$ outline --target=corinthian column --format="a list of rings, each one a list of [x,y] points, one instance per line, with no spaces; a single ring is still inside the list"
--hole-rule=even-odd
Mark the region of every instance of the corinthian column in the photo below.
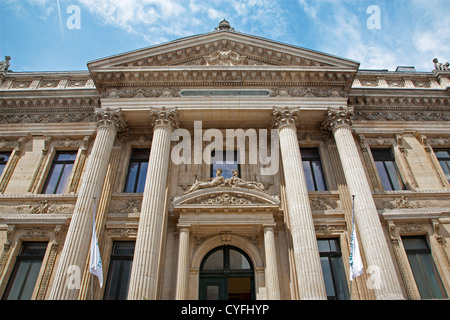
[[[356,195],[355,200],[355,223],[359,230],[360,242],[365,253],[368,266],[366,268],[373,266],[375,271],[373,275],[375,281],[374,285],[375,295],[378,300],[397,299],[404,299],[401,288],[387,244],[369,184],[351,130],[352,121],[354,116],[353,109],[341,107],[328,109],[328,117],[324,124],[324,129],[331,131],[334,136],[345,176],[349,190],[352,195]]]
[[[296,124],[299,113],[299,109],[284,109],[274,108],[273,113],[273,127],[279,129],[279,135],[281,152],[286,188],[286,194],[290,224],[290,230],[292,238],[295,263],[300,299],[305,300],[318,300],[327,299],[317,242],[308,193],[298,141]]]
[[[167,217],[167,213],[165,209],[167,180],[170,158],[171,135],[174,129],[178,127],[177,117],[178,117],[177,109],[153,109],[150,111],[153,121],[154,130],[145,187],[142,204],[135,250],[129,288],[128,300],[137,300],[146,299],[153,300],[157,299],[157,287],[159,268],[164,223]]]
[[[83,270],[88,256],[92,233],[93,213],[93,197],[100,198],[101,193],[112,149],[117,132],[125,127],[125,123],[120,109],[114,110],[102,110],[100,109],[95,112],[98,120],[98,125],[96,138],[90,155],[88,160],[78,196],[58,266],[49,299],[73,300],[77,299],[79,292],[79,283],[82,277],[81,270]]]

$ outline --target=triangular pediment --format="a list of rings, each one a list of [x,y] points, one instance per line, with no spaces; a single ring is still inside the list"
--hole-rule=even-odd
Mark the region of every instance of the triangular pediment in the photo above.
[[[349,60],[310,50],[228,30],[223,30],[185,38],[159,45],[113,56],[88,63],[89,71],[97,89],[103,97],[110,97],[109,90],[115,89],[124,90],[153,87],[151,89],[182,88],[215,86],[280,87],[294,87],[319,86],[347,91],[351,86],[359,68],[359,63]],[[149,95],[154,96],[153,90]]]
[[[271,66],[329,68],[352,69],[358,69],[359,65],[357,62],[310,50],[232,31],[222,30],[200,35],[184,38],[170,42],[98,60],[88,63],[89,70],[117,68],[132,68],[184,66]]]

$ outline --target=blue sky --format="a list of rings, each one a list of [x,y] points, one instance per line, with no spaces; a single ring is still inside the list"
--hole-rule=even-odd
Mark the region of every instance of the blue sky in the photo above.
[[[214,0],[210,1],[196,0],[0,0],[0,59],[7,55],[12,56],[11,69],[16,72],[27,71],[64,71],[87,70],[87,62],[112,55],[146,47],[187,36],[211,32],[223,18],[227,19],[237,31],[339,56],[360,62],[362,69],[387,69],[394,71],[397,66],[415,66],[418,71],[431,71],[433,67],[432,59],[436,57],[442,62],[450,61],[450,29],[449,0],[393,0],[387,1],[365,0]],[[67,10],[74,7],[79,9],[79,16],[74,15],[75,11]],[[375,21],[374,28],[368,28],[368,21]],[[368,9],[374,6],[379,9],[379,14]],[[67,20],[77,27],[69,29]]]

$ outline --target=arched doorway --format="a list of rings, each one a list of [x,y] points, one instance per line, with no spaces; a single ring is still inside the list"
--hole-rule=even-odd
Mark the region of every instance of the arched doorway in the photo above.
[[[199,300],[255,300],[254,271],[253,265],[247,254],[238,248],[231,246],[223,246],[214,249],[207,254],[201,263],[199,285]]]

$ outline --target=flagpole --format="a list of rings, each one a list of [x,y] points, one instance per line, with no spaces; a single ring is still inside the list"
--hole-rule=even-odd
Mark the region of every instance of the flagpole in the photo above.
[[[93,197],[94,208],[93,213],[93,232],[95,227],[96,211],[96,197]],[[93,298],[93,294],[94,288],[93,284],[94,282],[93,275],[92,273],[90,274],[91,280],[91,300],[95,300]]]
[[[352,198],[352,219],[351,234],[353,233],[354,223],[354,206],[356,194],[355,196],[353,193]],[[350,299],[351,301],[353,296],[352,292],[353,286],[353,281],[350,281]],[[350,254],[352,254],[351,252]]]

